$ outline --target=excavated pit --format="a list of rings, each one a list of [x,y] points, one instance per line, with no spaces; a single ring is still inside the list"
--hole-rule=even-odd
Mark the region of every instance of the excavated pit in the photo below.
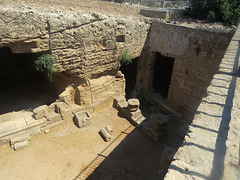
[[[0,92],[0,114],[2,114],[13,111],[19,111],[24,109],[35,108],[41,105],[45,104],[49,105],[56,100],[56,96],[54,92],[54,89],[50,81],[46,75],[42,72],[36,70],[34,66],[34,62],[42,53],[25,53],[13,54],[10,48],[0,48],[1,59],[0,64],[0,79],[1,83]]]
[[[2,42],[17,52],[41,52],[43,48],[46,53],[51,53],[56,60],[55,67],[56,73],[52,83],[41,73],[34,70],[33,59],[43,53],[27,53],[13,54],[10,48],[1,48],[0,52],[3,58],[0,65],[2,72],[0,77],[3,84],[1,88],[1,101],[0,114],[8,112],[37,107],[44,104],[49,105],[40,108],[38,112],[32,112],[31,117],[43,111],[48,114],[38,119],[30,119],[32,124],[30,134],[41,134],[32,138],[31,147],[13,154],[6,145],[0,147],[4,155],[2,159],[0,176],[5,178],[9,171],[14,172],[11,177],[20,179],[24,177],[46,179],[135,179],[161,179],[167,170],[159,166],[163,149],[170,146],[176,150],[182,143],[188,129],[187,122],[183,118],[188,113],[194,111],[201,100],[202,96],[216,71],[222,57],[231,38],[231,34],[184,27],[155,20],[151,22],[128,18],[122,19],[95,13],[84,14],[72,12],[59,16],[58,12],[45,13],[46,17],[34,11],[24,14],[14,12],[12,16],[20,20],[22,24],[27,24],[30,18],[35,26],[21,27],[20,32],[24,36],[15,37],[13,33]],[[140,109],[146,120],[136,128],[129,123],[124,115],[112,108],[113,100],[126,93],[125,99],[136,97],[140,99]],[[88,110],[92,117],[88,127],[81,125],[81,112],[78,127],[73,124],[72,117],[76,118],[77,111]],[[112,141],[104,142],[97,132],[107,125],[113,127]],[[118,60],[126,48],[134,57],[132,64],[119,66]],[[10,117],[9,122],[15,122],[16,137],[21,123],[28,123],[27,118]],[[11,33],[18,30],[19,25],[18,21],[10,21],[8,25]],[[36,122],[40,122],[44,123],[39,125],[37,132],[33,130]],[[2,13],[4,18],[8,16],[8,10]],[[154,142],[150,141],[142,132],[146,133]],[[58,93],[58,100],[53,87],[53,83]],[[163,125],[161,119],[165,121],[167,116],[168,123]],[[27,48],[19,49],[19,43]],[[2,124],[9,127],[4,118]],[[37,171],[28,172],[31,167]],[[161,174],[157,173],[160,169],[165,171]],[[17,165],[16,158],[22,166]],[[162,135],[162,130],[168,131]],[[117,72],[120,67],[121,72]]]

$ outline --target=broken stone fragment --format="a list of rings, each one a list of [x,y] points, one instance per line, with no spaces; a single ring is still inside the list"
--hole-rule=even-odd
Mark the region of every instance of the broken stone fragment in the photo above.
[[[49,114],[48,115],[47,120],[51,122],[55,122],[63,120],[62,119],[61,115],[57,113],[53,112]]]
[[[113,133],[113,129],[109,126],[107,125],[105,128],[109,134],[112,134]]]
[[[102,128],[99,133],[103,139],[107,142],[111,140],[111,135],[108,133],[106,129]]]
[[[47,117],[48,107],[47,105],[41,105],[43,106],[39,106],[39,107],[34,109],[33,111],[34,113],[35,119],[38,119],[36,120],[43,118],[43,117]]]
[[[19,136],[18,136],[11,139],[10,141],[10,145],[13,149],[14,147],[14,145],[21,142],[26,141],[30,141],[30,135],[28,134],[24,134]]]
[[[60,100],[68,104],[69,106],[71,103],[71,96],[69,91],[67,90],[66,90],[60,94],[59,97]]]
[[[168,116],[170,115],[165,115],[161,113],[153,113],[150,118],[151,122],[151,124],[154,130],[164,130],[166,127],[170,117]]]
[[[27,140],[25,141],[24,141],[14,144],[14,147],[13,145],[14,150],[17,150],[22,149],[29,146],[29,141]]]
[[[122,110],[120,109],[126,108],[128,106],[128,102],[126,100],[124,96],[120,96],[114,99],[113,107],[120,111]]]
[[[74,113],[74,122],[77,127],[82,128],[80,127],[85,127],[91,124],[91,120],[90,122],[91,117],[88,111],[84,110],[86,111],[82,111],[80,112]]]
[[[87,109],[83,106],[82,106],[75,104],[71,104],[72,113],[74,114],[81,111],[85,111]]]
[[[71,118],[73,118],[72,110],[70,106],[63,102],[59,102],[55,104],[55,112],[59,113],[60,114],[61,114],[63,120],[73,119]]]
[[[129,111],[133,112],[138,110],[140,105],[140,103],[138,99],[134,98],[130,99],[128,101],[128,107]]]

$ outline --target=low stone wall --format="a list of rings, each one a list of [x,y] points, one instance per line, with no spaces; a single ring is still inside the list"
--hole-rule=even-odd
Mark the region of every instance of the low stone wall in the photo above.
[[[166,104],[175,110],[185,115],[195,111],[201,100],[202,96],[219,66],[221,60],[233,35],[233,32],[226,32],[207,29],[203,30],[202,29],[185,27],[180,25],[169,24],[161,21],[155,20],[152,24],[147,45],[143,51],[142,55],[139,61],[136,86],[136,91],[138,94],[152,92],[153,90],[154,67],[157,60],[155,58],[155,54],[159,53],[164,56],[174,58],[174,64]]]
[[[172,162],[166,175],[164,180],[193,179],[238,179],[239,154],[240,124],[239,120],[240,96],[239,62],[240,48],[240,28],[239,26],[223,58],[218,71],[214,76],[206,91],[206,95],[202,100],[197,110],[193,121],[189,128],[189,132],[185,137],[182,147],[180,147],[174,157],[175,160]]]

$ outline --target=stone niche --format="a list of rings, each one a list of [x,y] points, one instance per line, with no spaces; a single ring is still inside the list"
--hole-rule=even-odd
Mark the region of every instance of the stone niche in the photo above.
[[[156,20],[152,24],[148,37],[148,43],[143,49],[142,53],[139,59],[135,92],[139,97],[143,96],[147,99],[154,99],[158,101],[163,105],[178,112],[187,118],[191,113],[195,111],[213,76],[216,72],[223,56],[233,35],[232,31],[225,32],[215,30],[192,28],[170,24]]]

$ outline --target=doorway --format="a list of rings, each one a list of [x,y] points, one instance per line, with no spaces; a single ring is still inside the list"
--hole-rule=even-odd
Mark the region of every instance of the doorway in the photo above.
[[[153,77],[153,89],[154,91],[159,93],[161,97],[167,99],[168,93],[169,88],[172,74],[173,70],[174,60],[176,59],[169,57],[163,56],[159,53],[156,53],[155,55],[155,59]]]

